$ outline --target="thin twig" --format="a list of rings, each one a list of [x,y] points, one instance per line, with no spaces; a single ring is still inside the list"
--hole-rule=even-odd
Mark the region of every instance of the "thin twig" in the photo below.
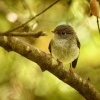
[[[4,31],[4,35],[5,33],[9,33],[14,31],[22,27],[23,27],[28,23],[40,15],[46,11],[54,5],[59,1],[61,0],[56,0],[56,1],[46,8],[42,11],[36,15],[32,17],[28,20],[22,24],[12,29],[5,32]]]
[[[97,16],[97,23],[99,34],[100,32],[99,22],[99,18]]]
[[[26,8],[29,12],[30,16],[32,16],[32,12],[30,8],[26,2],[25,0],[22,1],[22,0],[19,1],[22,3],[24,9],[26,10]]]
[[[7,33],[3,34],[5,33],[0,33],[0,36],[8,36],[12,37],[10,36],[17,37],[32,37],[37,38],[41,36],[48,36],[42,31],[40,31],[36,33],[30,32],[13,32]]]

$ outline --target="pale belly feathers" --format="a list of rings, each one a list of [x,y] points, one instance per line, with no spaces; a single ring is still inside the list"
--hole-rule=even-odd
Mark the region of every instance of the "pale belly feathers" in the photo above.
[[[61,41],[57,40],[52,42],[53,44],[51,47],[52,55],[53,57],[64,63],[70,63],[76,59],[78,57],[79,53],[79,47],[78,49],[76,41],[69,41],[73,43],[70,43],[66,40],[59,40]]]

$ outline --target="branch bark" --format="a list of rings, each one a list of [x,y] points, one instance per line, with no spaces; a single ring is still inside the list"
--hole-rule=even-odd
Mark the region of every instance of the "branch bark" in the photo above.
[[[8,36],[13,37],[11,36],[16,37],[30,37],[39,38],[41,36],[48,36],[44,33],[46,32],[40,31],[36,33],[30,32],[11,32],[7,33],[3,34],[5,33],[0,33],[0,36]]]
[[[59,65],[57,61],[49,54],[47,54],[44,52],[27,43],[26,42],[15,37],[13,37],[1,36],[0,39],[0,46],[1,46],[7,50],[8,51],[14,51],[27,58],[36,63],[40,66],[43,71],[47,70],[53,74],[61,80],[67,84],[68,84],[75,89],[87,100],[100,100],[100,94],[90,82],[80,77],[80,76],[73,72],[72,74],[62,65],[61,64]]]

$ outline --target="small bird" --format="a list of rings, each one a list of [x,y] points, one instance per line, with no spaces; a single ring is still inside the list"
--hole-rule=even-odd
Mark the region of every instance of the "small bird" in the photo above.
[[[50,42],[49,45],[49,47],[48,48],[53,57],[57,59],[59,61],[66,64],[70,64],[70,68],[71,67],[75,68],[76,66],[79,55],[80,45],[80,43],[75,31],[73,29],[70,25],[64,24],[63,25],[59,25],[53,30],[55,31],[51,31],[54,33],[53,37]]]

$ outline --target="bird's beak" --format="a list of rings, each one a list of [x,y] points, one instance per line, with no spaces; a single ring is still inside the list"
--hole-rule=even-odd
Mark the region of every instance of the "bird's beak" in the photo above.
[[[53,33],[54,33],[54,31],[50,31]]]

